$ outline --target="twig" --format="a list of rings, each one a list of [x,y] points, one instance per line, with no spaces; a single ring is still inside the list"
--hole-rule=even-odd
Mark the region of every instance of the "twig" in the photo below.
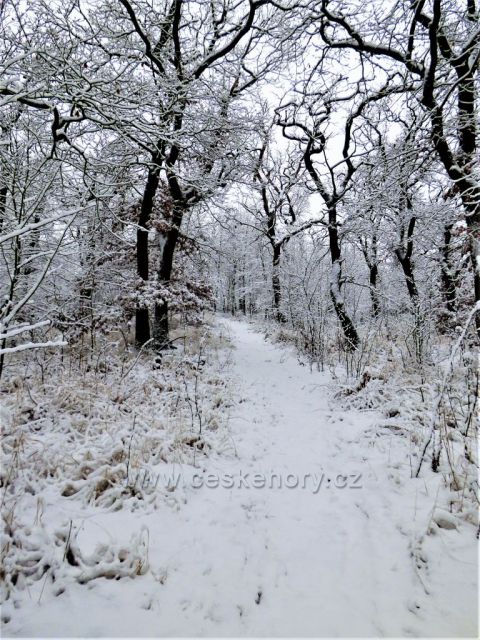
[[[134,415],[131,438],[130,439],[127,458],[126,471],[126,478],[127,484],[128,486],[129,476],[130,459],[131,453],[131,447],[134,434],[135,427],[136,421],[136,415]]]
[[[471,311],[468,317],[462,332],[453,347],[450,356],[449,361],[442,379],[440,390],[432,413],[432,422],[429,435],[424,445],[418,466],[415,474],[415,478],[419,476],[426,452],[431,442],[436,426],[436,419],[441,401],[443,397],[448,377],[453,364],[453,360],[457,351],[465,337],[470,324],[478,309],[478,304],[476,304]]]
[[[144,349],[147,345],[153,341],[153,338],[150,338],[149,340],[144,343],[140,349],[138,354],[135,360],[129,369],[123,375],[120,379],[119,382],[121,382],[126,378],[136,365]]]

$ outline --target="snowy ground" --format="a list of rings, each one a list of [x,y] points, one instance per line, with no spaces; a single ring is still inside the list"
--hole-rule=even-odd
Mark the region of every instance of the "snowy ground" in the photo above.
[[[477,636],[477,545],[474,526],[439,509],[448,501],[441,474],[426,473],[427,478],[411,479],[411,446],[406,438],[377,428],[379,416],[373,412],[344,411],[331,397],[332,382],[328,374],[314,373],[300,364],[290,349],[269,344],[245,322],[221,320],[233,343],[231,376],[235,384],[236,401],[230,415],[230,436],[236,455],[199,456],[199,467],[159,464],[157,471],[183,474],[178,487],[172,491],[172,504],[137,511],[104,509],[84,510],[72,502],[71,513],[65,513],[65,504],[47,504],[49,521],[72,520],[76,547],[85,555],[103,553],[108,564],[108,549],[117,550],[135,540],[137,555],[127,562],[139,562],[138,575],[117,580],[92,579],[83,584],[66,580],[63,590],[40,579],[17,601],[18,610],[9,601],[4,635],[33,636]],[[212,487],[195,488],[202,481]]]

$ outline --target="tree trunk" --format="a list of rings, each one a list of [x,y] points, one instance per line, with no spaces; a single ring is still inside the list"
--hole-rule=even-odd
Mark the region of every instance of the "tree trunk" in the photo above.
[[[170,284],[172,272],[174,254],[178,239],[184,211],[184,205],[180,202],[174,202],[171,224],[170,229],[165,233],[161,239],[161,252],[158,273],[158,282],[166,287]],[[168,302],[165,298],[161,303],[155,303],[153,330],[153,342],[155,350],[162,350],[171,348],[169,333],[169,311]]]
[[[475,190],[474,199],[476,198],[476,203],[470,201],[471,194],[466,194],[462,199],[464,203],[464,207],[467,213],[466,217],[466,221],[470,236],[470,253],[473,272],[474,288],[474,301],[477,306],[477,310],[475,316],[475,322],[477,338],[480,342],[480,188]]]
[[[230,312],[232,316],[235,316],[236,310],[236,291],[237,287],[236,270],[236,264],[234,261],[232,274],[231,279],[230,302]]]
[[[154,348],[158,351],[164,350],[170,348],[169,333],[168,301],[164,300],[163,302],[155,304],[154,313],[153,336],[153,342]]]
[[[372,307],[372,314],[373,318],[378,318],[380,311],[380,303],[379,299],[377,283],[378,271],[378,264],[374,263],[369,265],[369,276],[370,292]]]
[[[149,261],[148,232],[147,225],[150,219],[154,204],[154,200],[159,184],[159,163],[155,160],[155,165],[149,169],[146,185],[144,191],[138,223],[136,242],[137,272],[139,277],[144,281],[149,280]],[[143,306],[139,306],[136,310],[135,335],[135,342],[138,347],[143,346],[150,338],[150,331],[149,312],[147,307]]]
[[[423,359],[424,331],[424,317],[420,305],[420,299],[414,273],[414,267],[412,259],[414,245],[413,240],[413,235],[416,223],[416,217],[412,214],[407,228],[406,243],[406,248],[404,245],[404,238],[405,230],[402,224],[400,235],[400,245],[395,252],[403,271],[408,292],[412,306],[414,321],[413,333],[412,334],[414,344],[416,360],[421,363]],[[413,209],[412,202],[405,191],[405,201],[407,210],[411,211]]]
[[[445,226],[444,233],[444,243],[442,247],[441,279],[442,285],[442,292],[447,311],[453,315],[456,311],[456,289],[455,276],[451,262],[450,256],[451,250],[451,231],[454,224],[449,224]]]
[[[413,270],[413,265],[410,256],[406,255],[401,249],[397,249],[396,254],[398,258],[404,274],[407,288],[409,295],[411,301],[414,306],[418,306],[418,291]]]
[[[337,215],[336,207],[332,205],[329,209],[329,225],[328,227],[330,251],[332,263],[332,267],[330,283],[330,293],[334,308],[341,325],[346,342],[346,347],[348,351],[354,351],[358,346],[359,338],[355,327],[351,319],[346,311],[342,293],[343,282],[342,273],[342,262],[340,245],[338,236]]]
[[[240,312],[244,315],[246,315],[246,303],[245,280],[245,274],[243,270],[241,277],[240,275],[240,280],[239,284],[240,288],[239,301],[239,308]]]
[[[419,301],[419,296],[414,274],[412,258],[413,250],[413,235],[416,223],[416,218],[413,214],[408,223],[406,242],[406,249],[404,245],[404,238],[405,230],[402,222],[400,234],[400,246],[394,251],[397,257],[404,273],[406,284],[410,299],[415,311],[418,307]],[[405,195],[406,203],[407,210],[412,210],[412,204],[410,198]]]
[[[346,342],[346,347],[348,351],[353,351],[357,349],[359,340],[358,334],[352,321],[346,311],[341,289],[342,289],[341,259],[337,259],[332,263],[332,267],[330,285],[330,293],[334,308],[341,325]]]
[[[1,185],[0,188],[0,232],[2,231],[5,219],[6,205],[8,190],[6,185]]]
[[[273,243],[272,281],[273,299],[275,319],[279,322],[285,323],[286,319],[281,309],[282,296],[280,274],[279,270],[280,266],[281,249],[281,245],[277,243]]]
[[[418,362],[421,362],[423,357],[423,317],[421,312],[419,295],[415,279],[411,257],[411,251],[398,248],[396,252],[404,274],[408,292],[411,301],[414,318],[413,338],[415,349],[415,355]],[[409,244],[410,247],[410,239]]]
[[[362,250],[369,272],[369,286],[371,302],[371,313],[373,318],[377,318],[380,313],[380,301],[378,289],[378,260],[377,239],[376,232],[372,236],[370,251],[366,240],[364,244],[362,244]]]

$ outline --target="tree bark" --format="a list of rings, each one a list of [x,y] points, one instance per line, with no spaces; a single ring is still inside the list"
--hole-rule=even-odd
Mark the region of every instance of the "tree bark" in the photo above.
[[[136,242],[137,274],[144,281],[148,281],[149,277],[149,253],[148,240],[149,234],[147,226],[152,214],[154,203],[154,199],[158,189],[160,165],[158,159],[154,159],[154,164],[149,170],[142,200],[138,224]],[[150,331],[149,312],[147,306],[140,306],[136,308],[135,340],[137,347],[142,347],[150,338]]]
[[[369,265],[369,279],[370,289],[372,316],[374,318],[378,318],[380,311],[380,303],[379,299],[377,282],[378,272],[378,265],[375,263]]]
[[[408,187],[405,182],[402,186],[402,191],[400,199],[400,212],[406,211],[409,212],[410,217],[406,231],[403,220],[400,226],[400,242],[395,252],[403,271],[409,296],[415,312],[418,312],[419,302],[418,288],[415,281],[414,268],[412,258],[414,246],[413,237],[417,219],[413,213],[413,204],[408,192]]]
[[[334,308],[340,323],[346,342],[346,347],[348,351],[353,351],[357,349],[359,340],[358,334],[354,325],[346,310],[342,292],[343,285],[342,270],[342,262],[341,251],[338,234],[338,227],[336,205],[328,207],[329,222],[328,229],[330,250],[332,265],[330,284],[330,293]]]
[[[183,217],[185,206],[182,201],[177,200],[173,206],[172,218],[170,228],[160,239],[161,248],[161,252],[158,271],[158,282],[166,287],[170,284],[173,266],[173,262],[174,254],[178,239]],[[156,350],[162,350],[171,348],[171,344],[169,336],[169,307],[167,299],[163,299],[161,303],[155,303],[153,330],[153,345]]]
[[[405,253],[402,249],[397,249],[396,254],[402,268],[405,278],[405,280],[410,299],[413,305],[416,306],[418,305],[418,290],[416,284],[413,268],[413,265],[410,256]]]
[[[246,316],[246,301],[245,282],[245,278],[244,267],[241,275],[239,284],[240,286],[239,305],[239,309],[242,314]]]
[[[275,318],[278,322],[285,323],[286,319],[281,309],[282,293],[280,273],[281,244],[273,242],[272,280],[273,301]]]
[[[371,313],[373,318],[378,318],[380,311],[380,301],[378,289],[378,250],[377,237],[376,233],[373,232],[370,250],[369,249],[367,240],[361,243],[361,247],[369,273],[369,286],[371,302]]]
[[[451,261],[451,233],[453,225],[452,223],[445,225],[444,234],[444,243],[442,247],[441,279],[442,285],[442,292],[447,311],[453,315],[456,311],[456,279]]]
[[[6,205],[8,190],[7,185],[1,185],[0,188],[0,232],[2,231],[5,219]]]

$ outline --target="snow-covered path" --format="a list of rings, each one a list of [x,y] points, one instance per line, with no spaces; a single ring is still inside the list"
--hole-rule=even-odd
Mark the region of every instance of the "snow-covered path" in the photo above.
[[[294,485],[296,475],[300,480],[299,487],[244,489],[229,496],[230,519],[226,520],[221,489],[209,495],[220,531],[213,541],[224,554],[217,569],[220,592],[225,580],[229,585],[229,598],[236,596],[245,614],[235,622],[223,611],[221,632],[226,634],[338,636],[359,635],[459,635],[474,631],[475,619],[467,616],[474,611],[475,591],[462,582],[463,570],[457,566],[453,575],[444,567],[445,584],[426,585],[428,570],[416,569],[411,550],[426,528],[435,499],[435,488],[410,479],[405,444],[396,436],[384,436],[384,441],[378,440],[372,427],[378,415],[329,410],[326,389],[329,377],[310,373],[288,350],[266,343],[261,335],[255,332],[245,323],[227,321],[235,347],[234,368],[246,400],[234,418],[233,431],[242,470],[252,474],[273,472]],[[228,546],[228,529],[235,529],[235,548]],[[475,578],[475,557],[471,557],[470,578]],[[452,595],[452,587],[458,579],[461,594]],[[307,473],[315,477],[315,481],[301,481]],[[254,604],[257,592],[263,593],[259,605]]]
[[[475,540],[471,530],[440,530],[433,536],[425,536],[437,493],[438,476],[428,482],[410,479],[408,442],[396,435],[376,435],[376,414],[331,410],[326,385],[331,381],[327,374],[313,373],[299,364],[291,350],[269,344],[245,322],[222,320],[234,346],[232,357],[238,397],[231,416],[231,435],[237,457],[212,457],[200,471],[204,480],[233,476],[235,487],[187,489],[179,510],[166,509],[152,513],[109,513],[89,524],[91,532],[103,529],[126,538],[142,526],[148,531],[150,572],[134,580],[96,580],[37,606],[34,596],[28,618],[18,631],[28,635],[191,636],[466,636],[475,634]],[[87,521],[84,542],[89,540]]]

